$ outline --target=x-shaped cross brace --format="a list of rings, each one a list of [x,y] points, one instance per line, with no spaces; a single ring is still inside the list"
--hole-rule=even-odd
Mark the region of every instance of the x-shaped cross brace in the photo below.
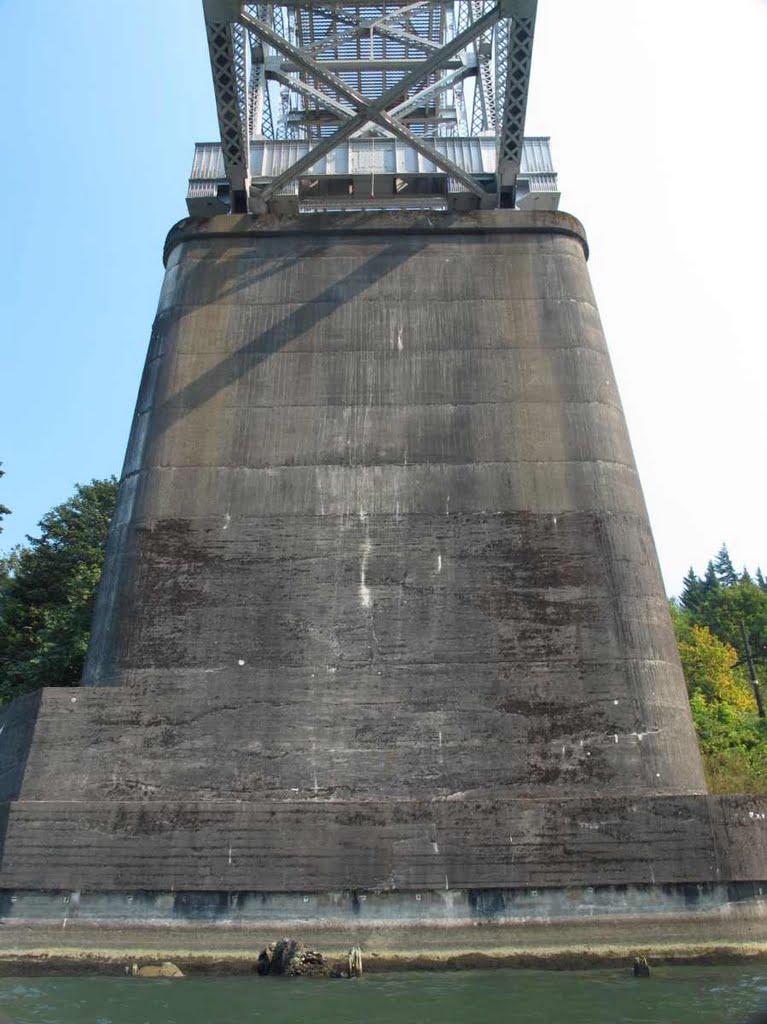
[[[300,175],[365,124],[373,122],[400,138],[461,183],[481,200],[486,202],[491,198],[471,175],[409,130],[404,124],[387,112],[387,108],[406,97],[410,89],[425,79],[453,56],[465,48],[470,41],[494,24],[500,16],[499,6],[495,6],[449,42],[420,63],[418,67],[380,97],[371,100],[346,84],[339,76],[276,32],[265,22],[246,12],[241,13],[238,20],[278,51],[289,58],[295,66],[330,86],[355,109],[332,135],[320,142],[261,190],[252,205],[252,212],[261,212],[273,195]]]

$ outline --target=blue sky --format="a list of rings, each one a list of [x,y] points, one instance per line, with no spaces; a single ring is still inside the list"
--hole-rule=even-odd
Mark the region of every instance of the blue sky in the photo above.
[[[0,336],[3,382],[0,415],[0,455],[6,474],[1,483],[2,501],[13,509],[0,540],[5,547],[33,531],[42,513],[71,494],[74,483],[119,472],[162,275],[162,245],[168,227],[185,214],[184,194],[195,139],[214,135],[215,117],[200,6],[195,0],[133,0],[128,4],[104,4],[89,0],[40,0],[33,21],[27,0],[0,0],[3,28],[0,50],[0,97],[4,151],[0,172],[0,217],[5,243],[0,254]]]
[[[668,589],[675,593],[688,564],[700,568],[726,539],[736,562],[767,567],[765,451],[767,447],[767,327],[765,231],[767,227],[767,5],[760,0],[729,0],[726,18],[715,0],[540,0],[528,133],[551,135],[566,209],[585,221],[592,248],[591,271],[616,370]],[[75,483],[119,472],[162,275],[161,248],[168,228],[185,214],[184,194],[195,141],[216,137],[216,123],[199,0],[135,0],[117,5],[90,0],[37,0],[32,20],[28,0],[0,0],[3,30],[0,40],[0,219],[5,243],[0,250],[0,459],[7,474],[0,484],[0,500],[14,509],[0,541],[3,548],[24,539],[47,509],[70,496]]]

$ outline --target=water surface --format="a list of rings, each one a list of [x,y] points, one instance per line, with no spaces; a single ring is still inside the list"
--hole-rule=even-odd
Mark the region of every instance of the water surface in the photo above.
[[[598,1021],[613,1024],[750,1024],[767,1005],[767,964],[756,967],[656,967],[650,979],[634,979],[627,970],[568,972],[514,970],[368,975],[357,981],[321,979],[199,978],[164,980],[107,977],[0,978],[0,1023],[11,1024],[246,1024],[251,1021],[272,1024],[400,1024],[593,1024]]]

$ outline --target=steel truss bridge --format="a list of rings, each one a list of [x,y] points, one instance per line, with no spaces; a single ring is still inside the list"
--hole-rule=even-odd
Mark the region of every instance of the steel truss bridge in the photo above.
[[[340,0],[289,0],[279,5],[244,3],[239,0],[203,0],[221,143],[197,144],[187,203],[191,214],[372,209],[461,209],[522,206],[555,209],[559,196],[546,138],[523,139],[537,0],[381,0],[377,3],[351,3]]]

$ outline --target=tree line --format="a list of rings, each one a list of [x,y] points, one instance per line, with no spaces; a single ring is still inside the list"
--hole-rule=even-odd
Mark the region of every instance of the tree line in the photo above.
[[[692,568],[684,579],[682,594],[669,603],[694,720],[711,792],[767,792],[767,727],[759,709],[753,677],[767,681],[767,583],[761,570],[737,572],[724,545],[699,577]],[[39,533],[0,558],[0,704],[40,686],[78,685],[83,668],[93,606],[103,564],[108,528],[116,502],[117,480],[113,477],[77,486],[72,497],[46,514],[39,524]],[[0,530],[9,509],[0,503]]]
[[[709,562],[701,578],[691,568],[684,580],[681,596],[671,602],[672,617],[695,725],[711,791],[722,793],[746,792],[767,793],[767,730],[765,719],[760,716],[759,697],[767,702],[767,689],[762,693],[757,680],[767,680],[767,583],[759,567],[752,576],[746,568],[738,573],[724,544],[714,559]]]
[[[46,514],[39,523],[39,536],[27,536],[26,544],[17,546],[0,559],[0,704],[41,686],[78,685],[82,672],[96,592],[101,575],[109,523],[115,506],[118,481],[113,477],[77,486],[72,497]],[[10,510],[0,505],[0,532],[2,519]]]

